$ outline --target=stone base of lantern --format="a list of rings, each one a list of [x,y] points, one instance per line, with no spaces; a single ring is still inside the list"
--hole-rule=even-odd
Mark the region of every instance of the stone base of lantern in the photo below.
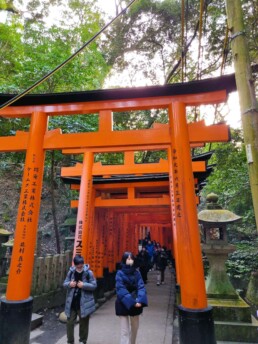
[[[217,341],[243,342],[244,343],[258,343],[258,321],[251,315],[251,311],[250,307],[244,300],[239,297],[238,300],[214,299],[208,299],[208,303],[213,309],[213,313],[215,329],[215,336]]]

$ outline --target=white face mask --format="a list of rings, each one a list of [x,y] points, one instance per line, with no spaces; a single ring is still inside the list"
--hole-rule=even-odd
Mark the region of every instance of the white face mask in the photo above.
[[[126,261],[126,265],[132,266],[134,263],[134,262],[131,257],[128,257]]]

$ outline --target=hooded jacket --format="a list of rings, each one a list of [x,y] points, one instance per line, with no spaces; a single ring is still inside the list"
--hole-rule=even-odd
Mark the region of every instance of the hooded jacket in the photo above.
[[[80,310],[82,318],[86,317],[95,311],[95,303],[93,293],[97,286],[96,280],[94,277],[93,272],[89,269],[89,265],[85,264],[83,268],[83,272],[82,277],[83,286],[81,289]],[[71,314],[71,307],[74,295],[75,289],[70,287],[70,282],[76,278],[74,276],[76,269],[73,265],[69,270],[63,285],[67,289],[67,293],[65,307],[65,315],[69,318]]]
[[[122,316],[128,315],[132,316],[142,314],[142,308],[147,306],[148,304],[145,286],[140,273],[134,266],[129,266],[123,263],[121,270],[118,270],[116,276],[116,291],[117,295],[116,306],[116,315],[124,315]],[[136,308],[135,305],[137,303],[141,303],[142,307],[140,308]],[[132,292],[136,290],[136,296],[135,298]]]

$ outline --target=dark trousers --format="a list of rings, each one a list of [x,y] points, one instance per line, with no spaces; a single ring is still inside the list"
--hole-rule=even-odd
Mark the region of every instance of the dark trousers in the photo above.
[[[165,274],[165,270],[158,270],[157,273],[157,283],[159,283],[159,284],[163,282],[164,282]]]
[[[86,318],[81,318],[80,314],[80,310],[71,309],[71,313],[69,318],[67,318],[67,342],[73,344],[74,342],[74,327],[77,317],[78,314],[79,318],[79,341],[85,343],[86,343],[88,338],[89,324],[89,316],[85,317]]]
[[[144,283],[146,283],[147,279],[148,269],[148,267],[140,267],[139,270],[140,268],[140,272]]]

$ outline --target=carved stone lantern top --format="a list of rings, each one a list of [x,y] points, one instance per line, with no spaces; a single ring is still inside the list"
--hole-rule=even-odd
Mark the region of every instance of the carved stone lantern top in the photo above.
[[[209,225],[210,224],[216,224],[218,225],[223,224],[227,224],[242,220],[242,218],[241,217],[228,210],[224,209],[218,204],[217,205],[218,197],[216,194],[212,193],[208,195],[206,199],[207,203],[207,209],[203,210],[198,213],[198,218],[199,222],[203,224],[205,227],[205,224]]]
[[[198,214],[198,220],[201,225],[203,229],[204,243],[208,244],[212,244],[227,245],[227,236],[226,227],[228,224],[236,222],[241,220],[241,217],[228,210],[224,209],[217,203],[218,199],[218,195],[212,193],[207,196],[207,209],[202,210]]]
[[[8,236],[12,234],[12,233],[5,229],[1,228],[0,229],[0,236]]]

